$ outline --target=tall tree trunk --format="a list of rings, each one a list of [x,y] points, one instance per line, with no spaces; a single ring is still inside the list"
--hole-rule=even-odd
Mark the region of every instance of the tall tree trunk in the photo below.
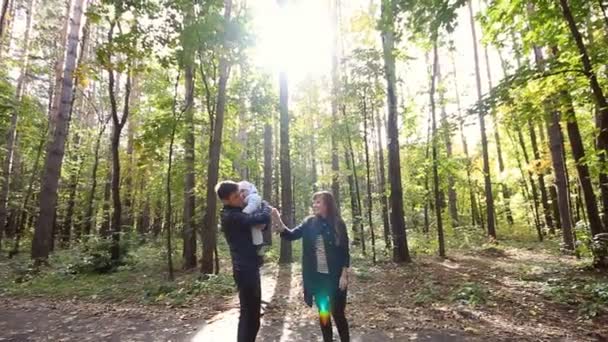
[[[65,143],[68,132],[70,107],[73,93],[73,78],[77,57],[78,43],[84,11],[86,7],[86,0],[76,0],[70,22],[70,31],[66,52],[65,66],[63,70],[63,85],[60,92],[61,102],[57,110],[56,120],[51,139],[48,144],[41,187],[40,200],[40,212],[32,243],[32,258],[38,262],[47,260],[49,255],[52,237],[52,228],[57,200],[57,190],[64,153]]]
[[[346,158],[350,159],[350,163],[352,172],[352,179],[354,187],[354,199],[355,207],[352,207],[353,211],[353,222],[356,227],[355,234],[358,233],[363,255],[366,255],[366,241],[364,233],[363,216],[362,204],[361,199],[359,181],[357,173],[356,163],[352,141],[352,136],[346,112],[346,106],[342,105],[342,113],[345,121],[347,136],[347,141],[348,145],[346,149],[347,153]],[[351,204],[353,200],[351,199]]]
[[[570,8],[568,0],[559,0],[563,15],[567,23],[574,41],[579,51],[579,54],[585,75],[589,80],[590,86],[596,105],[598,112],[598,123],[599,135],[597,141],[597,146],[602,167],[603,171],[608,158],[608,103],[603,90],[599,82],[581,33],[578,28]],[[600,186],[603,206],[604,220],[605,226],[608,221],[608,174],[605,172],[600,172]]]
[[[569,139],[578,174],[581,192],[584,198],[584,202],[591,232],[594,236],[604,231],[600,217],[596,198],[591,180],[590,172],[585,160],[585,151],[576,116],[570,95],[567,91],[561,91],[562,104],[565,108],[565,112],[567,116],[566,121],[566,126]]]
[[[292,227],[295,222],[292,212],[293,208],[292,198],[291,169],[290,159],[289,126],[288,91],[287,75],[285,71],[281,71],[279,76],[280,80],[280,102],[279,106],[280,112],[280,160],[281,182],[281,198],[282,220]],[[287,264],[292,262],[292,250],[291,243],[285,239],[281,239],[281,246],[279,263]]]
[[[337,136],[336,132],[338,131],[337,126],[339,122],[338,117],[338,94],[339,90],[338,59],[338,6],[339,0],[331,0],[331,13],[332,35],[332,67],[331,71],[332,85],[331,107],[332,119],[332,125],[335,126],[331,134],[331,154],[332,158],[331,162],[332,166],[332,190],[337,206],[338,212],[340,212],[341,205],[340,194],[340,167],[339,162]]]
[[[12,179],[11,174],[11,165],[13,162],[14,153],[16,146],[16,140],[18,117],[18,106],[13,111],[6,139],[6,153],[2,165],[2,173],[0,179],[0,250],[2,247],[3,232],[6,225],[7,211],[7,207],[9,195],[9,187]],[[24,36],[20,74],[17,83],[15,98],[15,102],[17,105],[21,102],[27,82],[27,75],[29,67],[29,57],[30,35],[32,24],[32,19],[35,9],[33,0],[27,0],[26,11],[26,23]],[[2,10],[2,17],[0,17],[0,44],[2,41],[2,26],[6,9],[8,5],[9,0],[5,0]]]
[[[5,29],[7,16],[8,14],[9,4],[11,0],[4,0],[2,4],[2,6],[0,10],[0,44],[3,40],[4,34],[6,30]]]
[[[520,144],[522,148],[522,151],[526,165],[528,165],[528,173],[533,200],[535,213],[535,217],[540,217],[539,210],[539,199],[537,187],[534,180],[533,173],[530,168],[530,160],[529,155],[527,151],[526,146],[523,135],[521,130],[517,130],[518,138]],[[543,234],[542,229],[540,226],[540,218],[537,227],[537,232],[539,241],[543,241]]]
[[[447,176],[448,192],[448,206],[452,227],[457,227],[460,225],[457,205],[457,198],[455,181],[453,172],[450,170]],[[451,130],[447,116],[444,94],[445,94],[444,90],[439,90],[439,100],[441,107],[441,123],[446,150],[446,156],[448,160],[452,160],[452,149]],[[436,80],[440,85],[443,81],[440,64],[436,65],[437,69],[436,73],[437,75]]]
[[[545,219],[546,226],[548,227],[550,231],[554,231],[555,227],[553,221],[550,210],[546,185],[545,186],[544,172],[538,170],[537,174],[541,197],[541,202]],[[534,167],[540,163],[541,158],[536,138],[536,133],[535,128],[531,120],[528,120],[527,124],[529,130],[532,149],[534,159],[533,163],[535,164]]]
[[[439,250],[439,257],[446,258],[444,238],[440,192],[440,188],[438,170],[438,151],[437,142],[438,138],[436,118],[436,105],[435,101],[436,83],[438,76],[439,60],[437,42],[437,38],[435,35],[434,39],[433,58],[433,62],[431,80],[430,100],[432,124],[432,151],[433,173],[434,194],[437,231]]]
[[[372,259],[374,264],[376,261],[376,257],[375,234],[373,224],[373,217],[372,219],[373,207],[372,197],[371,178],[370,156],[369,149],[368,129],[369,125],[368,113],[365,96],[363,98],[363,112],[364,134],[365,155],[366,165],[367,194],[367,210],[368,222],[370,231],[372,252]]]
[[[381,5],[381,31],[384,60],[385,75],[387,83],[388,123],[387,121],[388,151],[389,167],[388,174],[391,184],[391,218],[393,242],[393,261],[398,262],[411,262],[410,258],[405,225],[400,158],[399,133],[397,116],[396,77],[394,48],[395,50],[395,33],[394,28],[396,3],[392,0],[382,0]]]
[[[378,155],[379,185],[379,190],[380,194],[379,198],[382,212],[383,229],[385,244],[386,251],[391,251],[391,238],[389,217],[388,204],[388,199],[386,185],[385,164],[382,135],[384,124],[379,111],[375,110],[372,114],[373,116],[375,112],[375,119],[377,131],[377,143],[376,147]]]
[[[165,211],[164,228],[166,235],[167,267],[168,265],[168,277],[169,281],[174,281],[173,258],[172,260],[173,251],[171,237],[172,239],[172,225],[173,227],[172,215],[173,208],[172,203],[171,176],[172,170],[173,154],[176,128],[178,119],[176,112],[177,100],[177,88],[179,81],[179,74],[176,80],[172,110],[173,118],[172,129],[171,131],[167,165],[167,175],[165,187],[166,205]],[[192,78],[188,82],[188,75],[186,75],[187,91],[191,89],[187,87],[192,84]],[[186,108],[187,111],[190,108]]]
[[[496,114],[492,110],[491,114],[494,124],[494,134],[499,171],[501,178],[504,173],[505,168],[503,156],[498,122]],[[505,185],[501,180],[500,185],[502,192],[503,197],[505,214],[509,225],[513,225],[514,221],[512,213],[510,206],[510,198],[511,194],[510,190],[506,184]],[[487,46],[484,46],[484,56],[485,60],[488,85],[490,92],[493,88],[493,84],[489,57],[488,50]]]
[[[184,185],[183,232],[183,269],[195,269],[197,265],[196,251],[197,251],[195,223],[194,219],[195,215],[195,150],[194,127],[194,76],[193,57],[185,57],[190,59],[186,61],[185,74],[185,97],[184,120],[186,128],[185,134],[184,151],[185,176]]]
[[[43,148],[46,141],[47,134],[46,130],[41,137],[39,145],[36,151],[36,155],[34,165],[28,183],[28,187],[24,196],[20,212],[20,216],[17,222],[14,243],[12,249],[9,253],[9,259],[19,253],[20,244],[20,240],[23,234],[24,228],[26,224],[27,216],[30,210],[29,203],[34,191],[34,182],[36,177],[39,177],[38,171]]]
[[[490,171],[488,145],[485,124],[485,110],[480,109],[479,116],[483,161],[483,169],[485,190],[486,204],[487,230],[488,234],[491,238],[496,239],[495,217],[494,208],[494,200],[492,190],[491,175]],[[482,95],[480,69],[479,65],[478,46],[477,36],[473,11],[472,0],[468,0],[468,4],[472,37],[473,42],[476,80],[476,84],[478,100],[480,103],[482,100]]]
[[[76,194],[81,170],[83,166],[83,161],[79,161],[80,157],[78,155],[77,149],[80,142],[79,134],[75,134],[72,141],[72,145],[70,147],[72,156],[70,157],[72,163],[78,163],[78,170],[71,170],[71,171],[68,189],[68,200],[65,219],[62,226],[60,237],[61,247],[65,248],[69,247],[72,236],[72,227]]]
[[[52,133],[55,122],[57,119],[57,109],[61,103],[60,95],[62,90],[63,78],[63,70],[65,63],[66,54],[63,48],[69,39],[69,35],[68,35],[70,28],[69,21],[70,23],[70,13],[75,0],[68,0],[66,3],[64,24],[59,35],[58,47],[59,51],[57,54],[54,66],[54,77],[55,83],[52,98],[49,98],[51,107],[50,115],[51,129],[48,133]]]
[[[98,133],[95,145],[93,165],[92,173],[91,178],[91,185],[87,202],[85,214],[84,216],[86,221],[84,225],[84,231],[83,233],[85,241],[88,235],[92,234],[95,216],[93,215],[94,207],[95,196],[97,185],[97,173],[99,165],[99,153],[101,145],[101,141],[104,133],[107,126],[107,122],[110,118],[109,115],[105,122],[102,122],[102,127]]]
[[[130,231],[133,231],[135,222],[135,212],[134,203],[135,199],[134,178],[134,170],[135,166],[134,155],[134,137],[136,129],[136,119],[132,114],[128,120],[127,133],[127,156],[126,173],[124,181],[125,193],[123,226]],[[135,75],[132,80],[130,102],[131,100],[130,111],[134,111],[139,106],[140,88],[139,78]]]
[[[204,218],[202,236],[202,244],[203,250],[201,262],[201,272],[204,274],[212,274],[214,266],[213,262],[217,241],[216,227],[217,223],[217,201],[214,189],[219,177],[219,167],[221,148],[223,128],[227,97],[226,95],[227,83],[230,71],[230,67],[228,57],[222,54],[219,61],[219,77],[217,97],[212,139],[209,151],[209,161],[207,173],[206,196],[206,212]],[[232,0],[224,0],[224,25],[228,25],[230,19],[232,6]],[[227,43],[228,37],[225,35],[223,45]]]
[[[424,176],[424,222],[423,233],[428,235],[430,231],[430,221],[429,210],[431,205],[430,192],[431,194],[430,188],[428,171],[425,166],[424,171],[425,175]],[[425,147],[425,153],[424,160],[427,161],[430,159],[431,150],[432,118],[429,112],[427,123],[427,129]]]
[[[560,125],[559,123],[560,119],[558,111],[553,111],[548,123],[548,134],[555,178],[555,184],[557,192],[559,211],[563,240],[565,249],[571,252],[574,251],[574,243],[572,231],[572,220],[570,215],[569,194],[567,184],[567,179],[565,171],[565,163],[563,149],[563,139]]]
[[[125,90],[124,109],[123,107],[122,117],[119,118],[116,98],[115,73],[110,59],[110,64],[108,68],[109,80],[109,86],[108,88],[110,101],[113,126],[111,138],[112,174],[112,180],[111,184],[112,194],[112,217],[110,231],[111,229],[111,248],[110,246],[111,259],[116,262],[120,259],[120,236],[122,228],[122,207],[120,189],[120,179],[121,171],[119,149],[121,132],[128,118],[132,77],[130,73],[130,69],[127,69],[127,78]],[[108,40],[111,43],[113,39],[113,32],[114,26],[112,25],[109,31]]]
[[[466,165],[465,165],[467,177],[467,182],[469,190],[469,196],[471,212],[471,219],[472,225],[481,225],[481,220],[479,216],[479,212],[476,201],[474,188],[471,176],[471,168],[472,164],[464,131],[464,118],[462,115],[462,111],[458,83],[457,70],[453,53],[451,53],[452,68],[453,74],[453,79],[455,87],[455,94],[458,114],[459,128],[463,150],[466,160]]]
[[[353,237],[352,240],[354,246],[358,246],[362,245],[361,232],[361,223],[359,211],[358,207],[355,186],[355,182],[353,174],[353,167],[351,164],[351,160],[349,152],[346,148],[343,154],[345,154],[344,159],[346,164],[347,178],[348,183],[349,187],[350,203],[351,208]]]
[[[266,123],[264,127],[264,152],[263,150],[264,157],[263,196],[266,201],[273,204],[272,196],[273,166],[273,137],[272,126],[270,123]],[[263,233],[264,243],[268,245],[272,245],[272,234],[270,229],[266,229]]]

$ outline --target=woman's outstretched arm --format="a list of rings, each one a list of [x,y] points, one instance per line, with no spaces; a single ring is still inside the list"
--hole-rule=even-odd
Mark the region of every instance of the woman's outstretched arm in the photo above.
[[[302,238],[303,234],[303,228],[307,221],[306,220],[298,226],[292,229],[290,229],[285,225],[280,216],[280,213],[275,207],[272,212],[272,218],[274,229],[280,233],[281,237],[285,239],[290,241],[295,240]]]

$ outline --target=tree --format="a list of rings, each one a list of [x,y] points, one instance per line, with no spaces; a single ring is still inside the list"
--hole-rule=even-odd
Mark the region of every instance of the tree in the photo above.
[[[184,160],[186,170],[184,183],[183,236],[183,269],[191,269],[195,268],[197,263],[196,256],[196,235],[194,218],[195,214],[195,150],[194,127],[194,60],[195,49],[192,47],[194,42],[188,41],[189,31],[193,29],[192,25],[194,9],[190,6],[186,9],[185,18],[186,16],[184,32],[182,32],[183,63],[185,82],[185,103],[184,118],[186,129],[184,140],[184,145],[185,149]]]
[[[60,92],[57,92],[61,99],[57,112],[53,115],[56,119],[52,132],[52,137],[47,146],[47,151],[42,179],[41,191],[39,199],[40,212],[32,242],[32,258],[39,263],[47,260],[51,249],[52,239],[52,227],[55,214],[57,199],[57,188],[63,160],[65,143],[68,132],[69,116],[73,93],[73,77],[76,64],[81,27],[84,21],[83,14],[87,4],[87,0],[75,0],[70,22],[70,32],[66,50],[65,64],[63,68],[63,83]]]
[[[488,144],[485,125],[485,112],[482,108],[478,114],[479,118],[480,132],[482,148],[483,164],[483,172],[485,189],[486,205],[487,230],[488,234],[491,238],[496,239],[495,217],[494,210],[494,200],[492,190],[492,186],[489,159]],[[482,99],[481,80],[480,73],[477,36],[473,10],[472,0],[468,0],[468,4],[473,44],[475,66],[476,86],[478,101],[481,103]]]
[[[9,192],[9,187],[11,180],[11,165],[13,161],[15,146],[16,148],[16,140],[18,116],[18,107],[16,107],[11,116],[9,128],[7,132],[6,143],[6,153],[2,165],[2,177],[0,177],[0,248],[1,250],[4,230],[6,225],[7,211],[7,207]],[[27,76],[29,68],[29,58],[30,36],[32,25],[32,19],[35,7],[33,0],[28,0],[26,6],[26,24],[23,42],[21,66],[15,94],[15,102],[19,103],[22,99],[27,80]],[[0,17],[0,43],[2,39],[2,26],[9,0],[5,0],[2,10],[2,17]]]
[[[568,0],[560,0],[559,2],[565,20],[571,33],[571,37],[574,41],[578,50],[580,60],[582,64],[585,77],[587,78],[594,98],[599,117],[599,135],[597,141],[597,147],[600,153],[600,162],[605,165],[608,153],[608,103],[603,90],[599,82],[582,36],[578,28],[570,7]],[[608,175],[604,172],[600,172],[600,187],[602,196],[604,219],[608,221]]]
[[[332,66],[331,75],[332,85],[331,108],[334,125],[338,123],[338,109],[339,87],[338,54],[338,12],[339,0],[331,0],[331,12],[332,34]],[[334,129],[331,138],[331,147],[332,151],[331,155],[332,173],[332,190],[339,212],[340,210],[340,179],[339,175],[340,169],[338,150],[338,145],[336,139],[336,134]]]
[[[436,118],[436,104],[435,100],[436,86],[436,81],[438,77],[439,62],[437,37],[436,34],[433,38],[434,42],[433,49],[433,57],[431,81],[430,94],[431,115],[432,123],[432,161],[434,194],[435,204],[434,208],[436,216],[437,232],[439,248],[439,255],[444,258],[446,256],[445,249],[442,214],[441,215],[442,208],[440,194],[440,188],[438,170],[438,149],[437,144],[438,138]]]
[[[381,5],[381,20],[380,24],[385,66],[385,75],[387,83],[388,120],[387,125],[388,129],[387,134],[388,140],[388,161],[389,165],[388,176],[390,180],[391,190],[390,196],[391,206],[391,219],[393,243],[393,260],[396,262],[410,262],[410,258],[406,234],[403,203],[403,193],[401,181],[401,172],[399,142],[399,132],[397,123],[397,108],[395,62],[394,48],[395,44],[395,34],[394,27],[395,17],[394,13],[395,9],[395,2],[392,0],[382,0]]]
[[[216,229],[217,221],[216,213],[217,205],[216,195],[214,190],[219,178],[219,169],[220,155],[222,143],[222,137],[227,98],[226,93],[226,89],[230,71],[228,56],[222,53],[219,58],[219,77],[215,113],[215,117],[213,123],[213,136],[209,148],[209,162],[207,171],[206,206],[206,211],[203,222],[202,239],[203,252],[201,262],[201,271],[204,275],[213,273],[213,256],[216,249],[217,239]],[[224,0],[224,25],[228,26],[231,16],[232,4],[232,0]],[[229,41],[229,37],[226,32],[223,36],[223,46],[228,47]]]

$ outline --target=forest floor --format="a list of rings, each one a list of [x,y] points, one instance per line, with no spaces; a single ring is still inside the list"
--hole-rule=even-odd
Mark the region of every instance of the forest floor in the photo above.
[[[398,265],[388,262],[374,264],[358,257],[353,262],[353,275],[349,289],[347,312],[354,341],[506,341],[608,341],[608,276],[586,268],[584,263],[572,257],[557,256],[539,248],[491,247],[465,252],[451,251],[449,259],[441,260],[433,256],[417,255],[411,265]],[[233,292],[203,292],[184,303],[144,304],[125,299],[92,300],[81,296],[69,297],[66,289],[58,289],[60,296],[27,292],[27,282],[13,288],[1,279],[8,274],[0,274],[0,341],[165,341],[222,342],[234,339],[238,317],[238,302]],[[270,303],[266,306],[258,341],[319,341],[320,337],[315,310],[306,307],[302,300],[301,277],[298,263],[281,267],[269,262],[263,273],[263,299]]]

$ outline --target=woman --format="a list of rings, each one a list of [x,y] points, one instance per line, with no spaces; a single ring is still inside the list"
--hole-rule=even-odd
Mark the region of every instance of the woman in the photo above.
[[[345,223],[338,214],[336,203],[333,196],[330,192],[323,191],[314,194],[312,200],[313,216],[308,217],[298,226],[292,229],[287,228],[281,219],[278,210],[273,209],[273,220],[282,238],[292,241],[302,238],[302,267],[304,286],[304,296],[306,304],[311,308],[313,297],[319,312],[319,319],[324,341],[328,342],[333,340],[330,313],[336,324],[342,342],[350,341],[348,324],[345,315],[349,269],[350,265],[349,242]]]

